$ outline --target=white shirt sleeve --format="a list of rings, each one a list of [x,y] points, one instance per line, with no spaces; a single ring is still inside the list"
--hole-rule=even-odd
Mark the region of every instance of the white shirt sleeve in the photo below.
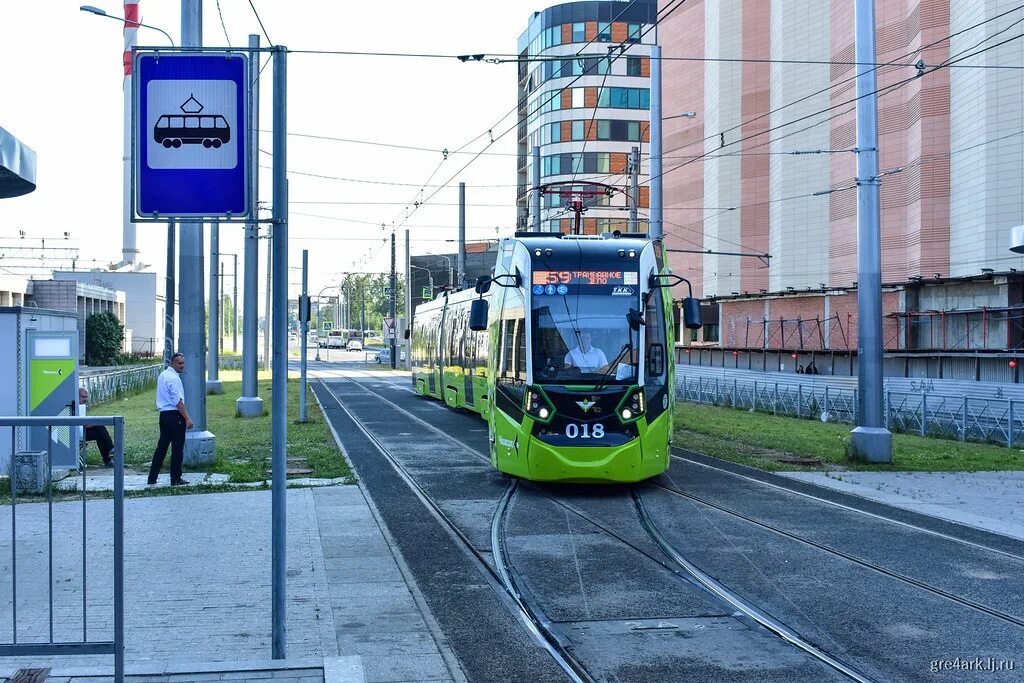
[[[603,351],[599,348],[595,347],[596,354],[596,358],[595,369],[602,367],[608,364],[607,358]]]

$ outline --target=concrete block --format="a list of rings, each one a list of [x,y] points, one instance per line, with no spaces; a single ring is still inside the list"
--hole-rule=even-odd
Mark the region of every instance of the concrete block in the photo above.
[[[186,438],[184,452],[184,464],[189,466],[206,465],[212,463],[216,457],[216,444],[215,437],[210,431],[193,431],[186,434]]]
[[[236,399],[236,410],[239,417],[245,418],[258,417],[263,415],[264,411],[262,398],[257,396],[251,397],[243,397]]]
[[[47,469],[47,451],[23,451],[15,454],[15,470],[16,493],[44,493],[49,480]]]
[[[323,666],[324,674],[324,683],[364,683],[365,675],[360,657],[356,656],[346,657],[325,657]]]

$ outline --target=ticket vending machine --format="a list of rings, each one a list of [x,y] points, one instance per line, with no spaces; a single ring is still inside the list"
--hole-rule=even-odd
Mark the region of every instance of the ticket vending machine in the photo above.
[[[26,413],[31,416],[73,416],[77,414],[78,394],[78,331],[44,331],[28,329],[26,333],[27,389],[26,396],[27,400]],[[79,465],[78,430],[67,427],[29,429],[28,442],[30,450],[45,451],[49,442],[52,469],[76,469]]]

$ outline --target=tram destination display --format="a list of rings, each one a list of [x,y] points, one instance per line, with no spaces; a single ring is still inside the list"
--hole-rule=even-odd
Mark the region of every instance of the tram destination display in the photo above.
[[[640,280],[638,271],[618,270],[535,270],[532,274],[532,292],[536,295],[565,295],[572,289],[577,292],[587,292],[597,294],[609,294],[614,296],[633,295]]]

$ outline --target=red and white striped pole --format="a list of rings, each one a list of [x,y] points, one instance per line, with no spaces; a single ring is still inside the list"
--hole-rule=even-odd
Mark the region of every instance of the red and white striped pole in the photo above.
[[[124,76],[123,87],[123,121],[124,125],[123,174],[124,199],[123,204],[123,225],[122,266],[131,266],[135,264],[138,253],[136,245],[136,226],[131,220],[131,119],[132,97],[132,48],[137,45],[137,35],[140,21],[139,0],[125,0],[124,5],[124,15],[125,19],[124,32],[123,71]]]

